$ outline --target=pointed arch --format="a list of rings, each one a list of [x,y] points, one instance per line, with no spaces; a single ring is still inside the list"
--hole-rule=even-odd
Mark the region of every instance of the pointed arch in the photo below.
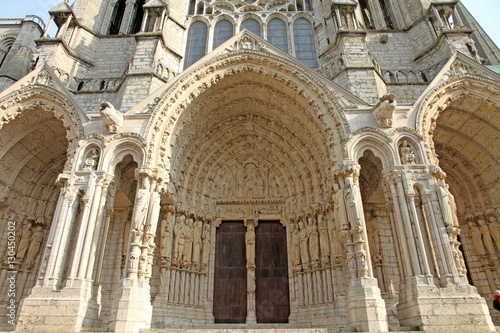
[[[491,209],[498,209],[500,205],[498,193],[500,193],[500,157],[498,149],[490,143],[500,141],[500,120],[494,115],[500,113],[500,83],[486,78],[468,74],[461,74],[444,81],[427,92],[421,100],[416,111],[417,128],[422,134],[428,148],[431,162],[440,166],[447,175],[447,182],[456,198],[459,218],[462,222],[467,214],[474,214]]]
[[[206,198],[218,199],[213,194],[223,191],[219,186],[230,170],[235,175],[241,170],[243,178],[248,162],[263,172],[261,186],[266,186],[271,178],[275,179],[282,195],[287,198],[296,197],[305,206],[310,206],[314,200],[323,201],[325,193],[321,188],[327,184],[329,169],[342,155],[341,144],[349,132],[346,120],[337,102],[337,98],[324,88],[318,77],[308,74],[297,78],[294,66],[280,58],[262,54],[247,53],[243,55],[236,54],[220,56],[182,75],[163,96],[153,114],[146,130],[148,144],[146,164],[153,168],[165,171],[163,178],[170,180],[179,193],[177,200],[183,205],[204,209],[208,205]]]

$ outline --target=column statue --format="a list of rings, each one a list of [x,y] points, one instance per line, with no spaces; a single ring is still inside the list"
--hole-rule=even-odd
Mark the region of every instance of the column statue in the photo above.
[[[469,224],[469,233],[475,250],[477,255],[482,259],[486,258],[486,253],[482,240],[482,235],[481,231],[477,225],[472,221],[470,221]]]
[[[311,262],[315,268],[319,265],[319,247],[318,230],[315,221],[316,220],[312,217],[308,217],[307,231],[309,239],[309,251]]]
[[[137,197],[135,205],[135,211],[134,220],[132,225],[132,229],[141,231],[146,221],[150,197],[149,180],[147,177],[143,177],[141,182],[141,186],[137,193]]]
[[[18,246],[16,254],[16,258],[22,261],[29,247],[29,245],[31,238],[31,231],[30,229],[32,225],[31,223],[28,223],[24,225],[24,226],[21,233],[21,238],[19,243]]]
[[[345,187],[344,192],[347,214],[352,229],[362,228],[361,222],[363,217],[361,197],[358,187],[355,183],[351,177],[346,177],[345,182]]]
[[[255,228],[253,224],[254,223],[249,223],[247,229],[247,231],[245,235],[246,247],[246,268],[251,270],[255,269]]]
[[[193,233],[193,258],[192,263],[197,270],[200,264],[200,253],[202,245],[202,233],[203,225],[202,221],[198,219],[194,224]]]
[[[382,258],[380,252],[379,234],[378,225],[376,218],[372,218],[366,223],[367,225],[367,231],[368,241],[369,247],[373,262],[377,263],[381,262]]]
[[[291,256],[292,268],[295,271],[300,271],[300,239],[298,225],[292,222],[288,225],[290,226],[291,242],[291,248],[290,252]]]
[[[319,233],[320,241],[321,259],[324,266],[328,266],[330,261],[330,249],[329,232],[327,223],[322,214],[319,214],[318,217]]]
[[[202,236],[202,242],[203,246],[202,251],[202,270],[205,270],[208,266],[211,248],[211,227],[209,223],[207,222],[208,223],[204,224]]]
[[[439,179],[438,184],[437,191],[439,202],[443,216],[445,226],[459,227],[457,216],[457,211],[455,202],[454,197],[449,190],[449,186],[445,183],[444,179]]]
[[[26,266],[26,268],[31,269],[34,263],[34,260],[40,248],[43,238],[42,226],[36,226],[35,231],[31,237],[30,243],[29,246],[27,253]]]
[[[172,212],[167,212],[165,219],[161,223],[161,233],[160,238],[161,236],[160,254],[162,262],[168,263],[171,262],[172,240],[173,233],[172,226]]]
[[[490,254],[490,258],[494,263],[498,262],[498,257],[496,254],[491,236],[489,229],[484,220],[480,219],[478,222],[479,228],[481,232],[483,239],[483,241],[489,254]]]
[[[337,225],[340,225],[342,230],[346,230],[349,229],[348,225],[348,221],[346,211],[346,207],[343,192],[337,183],[334,183],[333,187],[334,193],[332,198],[334,205],[334,218],[337,222]]]
[[[499,251],[500,251],[500,224],[497,219],[496,220],[494,216],[490,216],[488,219],[490,223],[489,223],[488,227],[491,235]]]
[[[180,264],[182,260],[182,256],[184,251],[185,241],[185,234],[184,236],[185,228],[185,221],[186,217],[184,215],[180,215],[176,224],[175,223],[174,232],[174,245],[173,264],[176,265],[180,265]]]
[[[184,246],[184,250],[182,254],[182,264],[184,267],[188,267],[192,262],[193,239],[193,232],[194,222],[192,218],[188,218],[186,225],[184,225],[184,231],[183,231],[185,242]]]
[[[299,228],[300,252],[300,255],[302,267],[305,271],[309,266],[309,255],[308,250],[309,252],[308,241],[308,233],[304,224],[301,220],[298,224]]]

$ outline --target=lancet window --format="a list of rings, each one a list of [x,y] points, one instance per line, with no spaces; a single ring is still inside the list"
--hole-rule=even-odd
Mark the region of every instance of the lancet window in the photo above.
[[[222,44],[226,41],[233,36],[233,26],[231,22],[227,20],[224,19],[216,23],[214,32],[213,45],[213,49],[214,49]]]
[[[269,23],[267,33],[269,42],[277,47],[283,51],[288,53],[288,45],[287,30],[285,22],[282,20],[277,18],[273,18]]]
[[[293,25],[294,31],[295,53],[297,59],[298,59],[307,65],[314,68],[317,67],[317,59],[316,50],[313,31],[311,22],[304,18],[300,18],[295,21]]]
[[[258,21],[254,19],[247,19],[243,21],[241,25],[240,30],[242,30],[246,29],[259,36],[261,36],[261,29],[260,25]]]
[[[207,36],[207,26],[204,22],[200,21],[196,21],[190,26],[188,34],[186,50],[186,55],[185,59],[184,68],[188,67],[204,56],[206,52]]]

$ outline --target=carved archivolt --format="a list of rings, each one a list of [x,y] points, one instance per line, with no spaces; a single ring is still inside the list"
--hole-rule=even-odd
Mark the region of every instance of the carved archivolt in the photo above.
[[[461,74],[453,77],[448,81],[446,81],[432,89],[418,105],[417,113],[416,117],[417,121],[416,127],[427,143],[433,150],[432,137],[436,124],[436,120],[442,111],[446,109],[452,102],[461,98],[465,95],[471,95],[480,100],[487,101],[495,105],[500,105],[500,83],[489,79],[468,74]],[[437,157],[434,152],[432,157],[437,165]]]
[[[156,136],[165,134],[169,136],[173,131],[179,117],[198,96],[225,78],[245,72],[250,72],[254,75],[263,75],[268,77],[267,81],[276,82],[280,86],[292,89],[296,95],[306,99],[308,106],[317,119],[322,123],[325,129],[330,131],[329,135],[335,141],[345,138],[348,131],[347,120],[341,112],[341,107],[338,101],[341,97],[323,88],[324,84],[317,79],[311,77],[293,64],[271,55],[255,51],[245,50],[227,55],[222,55],[196,69],[181,76],[163,98],[156,108],[146,131],[148,142],[158,144],[161,139]],[[154,163],[155,155],[148,155],[147,162]]]
[[[75,143],[79,137],[83,137],[83,127],[82,120],[76,108],[70,100],[55,89],[42,85],[36,84],[29,86],[25,86],[7,95],[0,98],[0,128],[7,123],[22,115],[25,110],[39,108],[44,111],[53,113],[56,118],[62,121],[66,130],[66,137],[70,143]]]
[[[342,158],[343,152],[340,148],[348,136],[349,130],[339,103],[349,104],[343,98],[337,98],[335,90],[326,90],[320,80],[300,70],[295,64],[279,61],[268,54],[264,57],[255,50],[243,50],[220,56],[201,67],[180,77],[156,106],[146,132],[148,142],[146,163],[150,168],[159,170],[162,178],[167,180],[173,185],[174,201],[190,211],[215,213],[217,199],[232,197],[238,199],[272,198],[281,197],[290,199],[289,204],[296,211],[312,204],[327,201],[323,184],[327,184],[328,173],[332,165]],[[272,207],[262,211],[275,211]]]

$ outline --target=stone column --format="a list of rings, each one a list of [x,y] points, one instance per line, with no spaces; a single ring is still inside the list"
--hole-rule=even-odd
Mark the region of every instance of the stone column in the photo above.
[[[79,330],[87,318],[96,318],[98,309],[97,300],[93,291],[93,284],[87,275],[88,269],[93,270],[93,265],[89,265],[95,255],[92,250],[97,234],[95,230],[96,224],[99,224],[101,219],[99,214],[106,199],[105,181],[106,173],[93,171],[78,176],[88,177],[86,195],[83,199],[84,204],[80,208],[79,231],[76,238],[76,243],[72,244],[71,237],[78,225],[75,220],[78,210],[78,204],[81,198],[77,195],[78,189],[72,184],[73,178],[62,174],[60,179],[66,185],[62,188],[42,265],[42,274],[39,278],[39,283],[32,291],[31,295],[23,301],[23,308],[19,316],[18,329],[25,331],[49,331],[53,330],[55,322],[59,322],[58,331],[72,331]],[[59,290],[62,284],[63,271],[66,267],[66,262],[72,259],[69,278],[65,281],[63,291]],[[33,321],[33,315],[45,318],[41,321]],[[72,258],[68,258],[68,254],[73,246]],[[63,315],[59,309],[65,309]]]
[[[373,276],[370,254],[367,242],[366,226],[358,180],[360,167],[357,163],[348,162],[334,175],[338,183],[339,190],[343,194],[343,198],[337,193],[335,206],[344,205],[347,222],[341,222],[342,228],[342,236],[345,244],[347,264],[351,279],[347,293],[348,322],[350,327],[360,331],[379,332],[388,332],[388,326],[386,310],[377,281]]]
[[[452,229],[446,228],[444,215],[436,214],[441,210],[436,190],[436,182],[433,178],[430,167],[421,165],[409,166],[394,167],[385,172],[386,187],[394,204],[395,239],[399,242],[403,270],[401,278],[402,282],[397,310],[401,326],[418,326],[427,332],[468,331],[480,330],[486,332],[495,332],[486,305],[475,289],[459,277],[452,253],[457,233],[456,228],[450,225]],[[450,308],[446,321],[435,313],[435,308]],[[417,188],[420,193],[421,205],[421,213],[417,211],[414,199],[417,194]],[[429,237],[430,244],[426,244],[423,237]],[[436,266],[436,270],[431,272],[431,265]]]
[[[155,246],[154,241],[160,208],[160,192],[162,188],[149,170],[139,170],[137,174],[138,184],[131,224],[131,228],[124,273],[125,276],[117,289],[112,306],[110,328],[115,332],[130,332],[137,333],[141,329],[150,329],[152,314],[152,306],[150,300],[150,286],[149,282],[151,275],[152,257]]]
[[[132,28],[132,20],[136,11],[137,11],[137,0],[127,0],[126,2],[126,6],[119,32],[121,34],[129,34]]]

